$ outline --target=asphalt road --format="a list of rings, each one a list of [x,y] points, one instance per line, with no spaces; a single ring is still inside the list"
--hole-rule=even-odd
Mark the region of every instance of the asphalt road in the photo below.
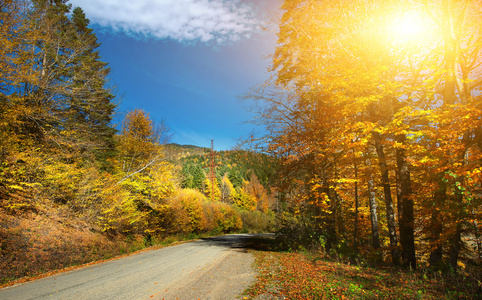
[[[236,234],[216,237],[144,252],[44,278],[38,280],[0,289],[0,299],[179,299],[236,299],[254,280],[255,274],[251,267],[254,258],[243,247],[243,242],[252,235],[244,234]]]

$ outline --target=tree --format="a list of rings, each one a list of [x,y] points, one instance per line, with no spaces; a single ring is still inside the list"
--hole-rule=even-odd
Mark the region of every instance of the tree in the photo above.
[[[68,119],[64,123],[69,125],[76,130],[77,136],[88,135],[86,139],[92,141],[97,141],[95,149],[100,150],[113,147],[113,135],[115,131],[110,125],[111,119],[115,106],[112,102],[115,96],[106,88],[107,80],[110,70],[105,63],[100,60],[99,51],[96,49],[100,46],[92,29],[88,28],[89,22],[81,8],[77,7],[72,12],[71,22],[72,22],[71,40],[72,48],[77,54],[73,59],[69,77],[73,79],[71,86],[68,90],[69,96]]]
[[[17,157],[21,164],[14,163],[5,168],[3,174],[16,182],[13,186],[22,187],[26,191],[53,174],[45,174],[45,178],[39,175],[43,172],[40,166],[47,166],[52,170],[68,169],[72,171],[72,167],[84,164],[87,168],[96,164],[100,154],[113,149],[112,136],[115,131],[110,125],[111,116],[115,107],[112,103],[114,97],[106,87],[108,71],[107,64],[103,63],[95,50],[98,46],[95,35],[87,26],[89,22],[80,9],[75,9],[71,15],[70,6],[64,1],[35,0],[37,1],[4,1],[0,4],[2,25],[0,32],[0,38],[4,46],[0,55],[1,74],[0,85],[1,132],[5,135],[4,144],[8,151],[2,151],[2,161],[11,157]],[[84,176],[81,169],[74,176],[68,177],[74,173],[65,173],[62,179],[69,179],[73,182]],[[74,184],[64,196],[77,195],[82,188]],[[44,187],[46,193],[50,193],[50,187]],[[23,159],[17,156],[22,152]]]
[[[140,109],[136,109],[128,112],[122,123],[122,128],[121,133],[118,137],[119,158],[120,167],[125,176],[119,183],[137,174],[141,173],[158,164],[163,162],[163,156],[162,147],[158,142],[161,138],[155,130],[155,126],[152,120],[150,119],[149,114]]]
[[[161,215],[167,208],[165,202],[175,191],[176,183],[173,171],[174,167],[164,159],[163,147],[157,142],[162,139],[155,130],[156,126],[147,113],[142,110],[137,109],[127,113],[122,123],[121,133],[117,136],[118,142],[117,159],[114,164],[116,170],[113,180],[104,193],[105,202],[103,211],[102,222],[105,230],[118,230],[145,234],[149,240],[152,233],[161,231],[156,226],[164,223],[160,221],[165,217]]]
[[[270,205],[270,201],[267,190],[264,187],[259,181],[256,175],[252,174],[249,181],[246,181],[243,190],[255,201],[257,205],[257,209],[265,213],[267,213],[269,209]]]
[[[374,177],[371,170],[371,161],[368,155],[371,151],[367,151],[364,155],[365,155],[365,164],[368,169],[367,190],[369,207],[370,211],[370,217],[372,233],[372,247],[375,249],[380,249],[380,245],[378,223],[377,207],[376,196],[374,185]]]
[[[226,173],[222,178],[221,183],[221,189],[220,187],[221,193],[221,197],[222,201],[227,203],[231,203],[236,196],[236,191],[233,184],[232,184],[227,175]]]
[[[467,155],[475,162],[479,159],[479,148],[474,146],[480,136],[478,120],[467,108],[476,109],[480,82],[475,71],[479,68],[480,46],[480,4],[467,1],[309,1],[284,1],[278,42],[271,69],[276,79],[253,91],[249,97],[262,103],[258,119],[266,128],[267,135],[257,140],[266,145],[265,149],[282,158],[284,165],[284,178],[304,182],[308,199],[320,196],[319,208],[329,207],[333,219],[323,226],[343,232],[337,219],[343,213],[341,180],[350,176],[353,161],[349,160],[349,153],[365,151],[368,146],[375,148],[380,168],[379,179],[383,186],[387,220],[394,264],[398,262],[396,216],[399,216],[401,251],[404,266],[416,268],[415,219],[416,208],[427,204],[420,192],[425,189],[419,178],[428,171],[420,169],[433,163],[431,170],[441,173],[432,178],[440,183],[429,184],[431,199],[454,204],[444,220],[455,220],[446,228],[440,226],[444,213],[432,214],[434,240],[446,240],[450,236],[449,260],[454,268],[462,245],[461,236],[466,227],[461,220],[467,215],[467,201],[472,203],[472,198],[465,189],[467,177],[461,171],[471,169]],[[426,27],[434,29],[409,36],[395,31],[408,21],[425,23]],[[397,178],[397,208],[393,204],[391,187]],[[461,129],[452,135],[441,129],[449,125]],[[429,154],[436,146],[443,149],[438,157]],[[368,175],[367,189],[373,190],[372,181]],[[354,180],[352,189],[358,189],[358,180]],[[354,149],[351,145],[353,140],[359,140]],[[369,205],[374,209],[373,195]]]
[[[112,101],[115,97],[106,86],[109,70],[106,63],[100,61],[96,36],[88,26],[89,22],[80,8],[75,8],[71,15],[71,6],[64,0],[49,1],[45,0],[35,0],[30,3],[19,1],[7,1],[3,7],[7,26],[2,27],[5,50],[1,57],[6,73],[2,75],[1,90],[9,106],[16,109],[16,123],[19,131],[34,138],[37,143],[50,144],[64,151],[76,151],[85,155],[92,153],[99,154],[113,147],[112,138],[115,131],[110,125],[111,116],[115,107]]]
[[[237,188],[236,190],[236,194],[233,200],[235,205],[240,208],[246,210],[251,211],[255,211],[257,206],[256,199],[253,198],[250,194],[246,192],[244,188]],[[245,182],[245,186],[247,184],[246,180]]]
[[[467,1],[445,1],[441,3],[434,1],[428,1],[424,4],[440,34],[441,49],[439,54],[444,71],[440,77],[440,83],[443,84],[443,89],[437,98],[443,101],[443,106],[436,110],[446,116],[442,111],[446,111],[453,116],[462,117],[458,114],[463,111],[465,119],[478,119],[478,117],[473,118],[467,109],[479,101],[478,97],[481,79],[479,71],[481,48],[480,42],[482,38],[480,27],[480,17],[482,13],[482,9],[479,3]],[[459,253],[462,247],[461,235],[465,227],[462,220],[466,216],[467,208],[464,204],[471,196],[459,187],[464,184],[464,177],[459,174],[452,176],[455,181],[447,180],[447,173],[456,174],[454,166],[460,165],[463,169],[473,169],[469,166],[474,162],[468,156],[478,161],[477,149],[471,146],[481,137],[478,133],[479,124],[467,124],[463,121],[455,117],[456,123],[469,125],[467,126],[455,126],[461,130],[452,135],[453,139],[448,141],[456,150],[450,157],[448,161],[449,165],[442,169],[438,176],[440,180],[434,193],[435,205],[440,205],[449,200],[458,211],[452,215],[456,225],[448,225],[452,233],[450,239],[451,244],[449,262],[453,269],[456,270]],[[434,240],[440,240],[436,244],[440,245],[442,237],[443,226],[440,214],[436,213],[432,215],[433,233]],[[431,256],[431,263],[435,265],[440,264],[442,258],[440,254],[440,246],[435,246]],[[455,183],[455,192],[451,196],[448,190]],[[445,121],[441,119],[441,124]]]
[[[214,178],[214,180],[207,178],[204,181],[204,195],[205,193],[207,199],[213,199],[217,201],[221,200],[221,191],[219,188],[218,183],[216,178]]]

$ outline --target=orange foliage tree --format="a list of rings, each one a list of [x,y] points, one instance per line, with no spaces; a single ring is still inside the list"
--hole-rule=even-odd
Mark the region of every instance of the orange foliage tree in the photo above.
[[[478,234],[481,215],[477,181],[480,158],[480,64],[481,44],[480,19],[482,9],[479,3],[454,1],[324,1],[293,0],[284,2],[277,48],[273,56],[271,69],[276,78],[253,90],[248,97],[260,102],[258,119],[266,128],[268,134],[258,140],[268,152],[280,157],[284,165],[281,175],[287,187],[299,195],[296,207],[302,202],[308,207],[313,227],[326,238],[327,248],[348,244],[347,226],[353,226],[355,233],[352,248],[356,248],[360,214],[360,196],[365,200],[371,210],[372,246],[378,247],[377,193],[385,203],[383,231],[387,230],[393,263],[416,268],[416,254],[432,254],[431,264],[441,263],[443,257],[455,269],[463,243],[474,239],[480,243]],[[419,32],[410,36],[404,27],[409,21],[420,24]],[[443,247],[443,241],[450,241],[449,246]],[[430,247],[424,240],[430,236]],[[423,24],[431,29],[423,31]]]

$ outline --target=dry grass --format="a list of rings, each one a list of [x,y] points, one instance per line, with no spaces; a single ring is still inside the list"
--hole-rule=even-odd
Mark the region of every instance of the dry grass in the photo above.
[[[110,239],[105,234],[101,234],[91,225],[74,217],[58,209],[51,208],[51,212],[17,211],[15,215],[0,208],[0,285],[5,285],[13,281],[69,267],[76,266],[91,262],[110,258],[143,248],[143,241],[141,237],[134,237],[119,239]]]

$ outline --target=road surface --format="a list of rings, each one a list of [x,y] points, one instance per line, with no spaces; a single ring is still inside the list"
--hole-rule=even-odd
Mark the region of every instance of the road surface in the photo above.
[[[38,280],[0,289],[0,299],[167,299],[236,299],[254,280],[255,274],[251,266],[254,259],[243,247],[243,242],[252,235],[246,234],[236,234],[216,237],[144,252],[44,278]]]

